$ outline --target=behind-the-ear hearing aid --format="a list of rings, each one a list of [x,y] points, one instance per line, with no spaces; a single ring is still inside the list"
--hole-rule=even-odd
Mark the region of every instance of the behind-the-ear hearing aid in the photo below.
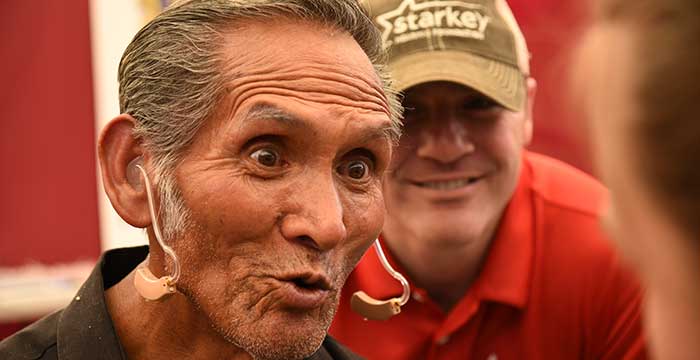
[[[130,163],[127,168],[127,179],[133,186],[137,186],[140,182],[137,173],[143,178],[148,201],[150,215],[155,236],[159,244],[166,255],[171,257],[173,264],[173,271],[172,275],[168,275],[158,278],[153,274],[147,266],[142,266],[137,269],[134,278],[134,284],[138,293],[147,300],[157,300],[166,295],[172,294],[176,292],[176,284],[180,275],[180,267],[178,258],[172,248],[163,242],[157,217],[154,208],[154,202],[150,183],[148,175],[142,165],[142,158],[139,156]]]
[[[399,298],[393,298],[386,300],[378,300],[371,297],[363,291],[358,291],[354,293],[351,299],[351,308],[357,313],[361,315],[366,319],[373,320],[386,320],[400,313],[401,307],[407,303],[410,295],[410,287],[407,281],[403,275],[393,269],[386,258],[378,239],[374,243],[374,247],[381,262],[386,271],[394,278],[402,284],[403,288],[403,295]]]

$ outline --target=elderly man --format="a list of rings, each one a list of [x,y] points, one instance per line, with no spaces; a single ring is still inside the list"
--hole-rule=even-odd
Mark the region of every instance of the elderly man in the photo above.
[[[0,343],[0,358],[63,359],[302,359],[349,359],[355,356],[326,335],[346,277],[382,228],[384,209],[381,184],[398,132],[398,102],[386,90],[384,76],[375,65],[382,52],[380,35],[357,2],[345,0],[270,0],[250,1],[196,0],[177,3],[139,31],[123,55],[119,73],[121,113],[104,128],[99,139],[99,158],[106,191],[116,211],[127,223],[147,230],[151,247],[120,249],[107,252],[70,305]]]
[[[558,161],[523,150],[531,138],[535,82],[529,75],[529,56],[524,38],[505,0],[438,1],[402,0],[375,0],[367,4],[389,50],[389,66],[399,88],[405,91],[405,132],[394,155],[384,190],[388,213],[382,237],[390,263],[408,277],[412,295],[399,314],[385,321],[367,321],[351,311],[351,295],[360,290],[377,299],[396,297],[402,294],[402,286],[385,272],[376,253],[368,252],[349,279],[331,333],[360,354],[372,359],[634,359],[645,357],[639,317],[640,292],[634,280],[622,269],[599,228],[598,215],[606,196],[604,188],[590,177]]]

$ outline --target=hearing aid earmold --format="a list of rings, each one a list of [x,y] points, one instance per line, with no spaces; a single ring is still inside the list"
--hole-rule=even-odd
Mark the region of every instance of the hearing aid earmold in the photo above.
[[[410,287],[407,281],[403,275],[393,269],[386,258],[378,239],[374,242],[374,247],[383,266],[388,273],[394,278],[401,283],[403,290],[402,296],[398,298],[393,298],[386,300],[382,300],[374,299],[363,291],[358,291],[354,293],[351,299],[351,306],[352,310],[369,320],[386,320],[400,313],[401,307],[407,303],[410,295]]]

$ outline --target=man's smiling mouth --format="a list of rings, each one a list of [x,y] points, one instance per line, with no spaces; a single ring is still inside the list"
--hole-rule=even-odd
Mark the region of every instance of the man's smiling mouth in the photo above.
[[[439,181],[411,182],[411,183],[416,186],[429,189],[446,191],[458,189],[472,184],[478,181],[481,177],[471,177],[467,178],[448,180]]]

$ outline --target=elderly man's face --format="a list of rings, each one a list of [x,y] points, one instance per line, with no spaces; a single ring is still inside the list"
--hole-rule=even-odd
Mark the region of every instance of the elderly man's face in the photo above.
[[[227,72],[239,74],[228,85],[229,93],[221,103],[215,116],[201,130],[176,171],[176,179],[190,214],[189,224],[171,241],[182,262],[182,276],[177,288],[194,301],[217,330],[230,341],[259,357],[295,358],[309,355],[319,346],[334,313],[342,285],[359,258],[380,232],[384,216],[381,179],[391,157],[391,143],[385,132],[390,126],[387,103],[369,60],[349,34],[306,23],[268,22],[250,24],[228,36],[223,47]]]

